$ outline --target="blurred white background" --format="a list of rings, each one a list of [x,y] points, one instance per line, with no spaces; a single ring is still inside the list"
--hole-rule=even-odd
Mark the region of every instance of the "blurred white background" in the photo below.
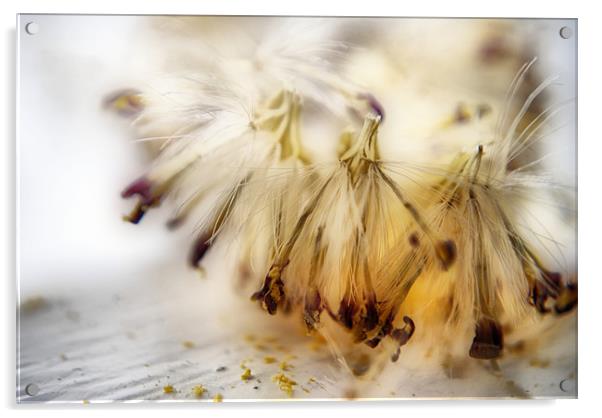
[[[19,21],[19,71],[18,216],[21,296],[62,292],[68,289],[94,289],[98,282],[110,288],[117,286],[125,277],[134,280],[142,270],[156,263],[179,256],[180,261],[185,261],[187,248],[174,248],[174,235],[167,233],[160,216],[148,216],[142,228],[123,222],[121,216],[129,211],[133,203],[120,198],[121,189],[144,170],[144,153],[140,145],[134,143],[126,122],[102,108],[102,99],[114,90],[132,85],[134,74],[145,75],[150,65],[141,58],[152,56],[152,50],[139,55],[131,43],[145,29],[139,17],[22,15]],[[30,36],[24,29],[29,22],[37,24],[38,32]]]

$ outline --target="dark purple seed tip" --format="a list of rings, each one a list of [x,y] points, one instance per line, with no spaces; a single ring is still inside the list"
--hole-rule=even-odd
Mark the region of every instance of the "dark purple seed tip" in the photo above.
[[[569,283],[559,292],[554,308],[556,314],[563,314],[572,311],[577,305],[578,298],[577,285],[576,283]]]
[[[477,108],[477,117],[480,119],[486,116],[492,112],[492,107],[487,104],[479,104]]]
[[[377,337],[375,338],[374,338],[365,342],[365,344],[371,348],[374,348],[378,346],[381,340],[381,338]]]
[[[210,241],[210,237],[206,234],[201,234],[195,241],[192,246],[189,259],[190,265],[194,268],[198,268],[199,264],[213,243]]]
[[[456,108],[454,115],[454,121],[459,124],[461,124],[469,121],[470,119],[470,114],[467,109],[465,105],[461,103]]]
[[[381,122],[384,121],[385,115],[384,107],[382,105],[375,97],[375,96],[370,93],[362,93],[357,97],[361,100],[365,100],[368,104],[372,111],[381,118]]]
[[[542,273],[543,278],[548,284],[549,285],[556,290],[562,286],[562,277],[561,273],[544,270]]]
[[[143,176],[137,179],[131,183],[122,191],[121,196],[124,198],[128,198],[135,195],[139,195],[144,203],[153,200],[151,191],[152,185],[151,181],[147,178]]]
[[[339,322],[343,324],[347,329],[353,329],[353,320],[354,314],[356,309],[354,304],[347,301],[343,300],[340,304],[338,315]]]
[[[370,331],[375,328],[378,324],[379,320],[379,316],[375,301],[370,301],[367,305],[366,311],[366,315],[365,315],[363,327],[365,331]]]
[[[177,216],[170,219],[166,222],[166,227],[170,230],[174,230],[178,228],[183,224],[187,217],[183,216]]]
[[[408,239],[411,246],[415,248],[416,248],[420,245],[420,241],[416,232],[413,232],[409,237]]]
[[[146,212],[147,208],[146,206],[139,203],[133,208],[133,209],[131,213],[122,217],[123,220],[130,223],[134,224],[138,224],[142,219],[144,216]]]
[[[456,258],[457,254],[456,246],[453,240],[446,240],[444,241],[440,241],[437,245],[437,254],[441,262],[442,266],[444,270],[448,270],[453,264]]]

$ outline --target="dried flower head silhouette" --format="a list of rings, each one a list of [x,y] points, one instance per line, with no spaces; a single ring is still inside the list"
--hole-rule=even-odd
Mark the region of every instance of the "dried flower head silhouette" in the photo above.
[[[537,108],[534,104],[555,79],[538,80],[534,73],[535,59],[526,62],[517,72],[498,108],[490,104],[458,105],[448,121],[433,130],[469,123],[473,137],[447,151],[448,143],[437,149],[432,158],[391,158],[381,143],[380,130],[401,112],[390,100],[387,105],[338,69],[350,47],[319,31],[268,29],[251,54],[224,57],[209,49],[201,53],[202,71],[166,79],[163,90],[117,92],[107,103],[123,114],[135,115],[135,125],[144,139],[154,144],[155,161],[146,172],[123,190],[122,197],[138,199],[131,213],[123,218],[137,225],[149,210],[171,197],[177,207],[167,225],[175,229],[189,216],[198,222],[189,260],[196,269],[217,239],[236,239],[240,244],[236,261],[240,284],[268,314],[291,313],[301,318],[308,332],[324,333],[333,345],[346,340],[385,353],[395,362],[407,343],[419,345],[423,351],[436,350],[442,357],[459,354],[478,359],[495,359],[503,355],[505,329],[525,321],[534,321],[542,314],[559,315],[571,311],[577,305],[577,282],[572,271],[555,272],[538,233],[525,226],[525,206],[533,197],[546,195],[554,187],[537,168],[540,157],[536,146],[545,134],[545,126],[562,107]],[[316,156],[309,144],[317,116],[328,123],[330,155]],[[496,128],[485,132],[470,123],[497,116]],[[488,63],[502,53],[492,47],[482,51]],[[424,139],[399,134],[394,141],[416,143]]]

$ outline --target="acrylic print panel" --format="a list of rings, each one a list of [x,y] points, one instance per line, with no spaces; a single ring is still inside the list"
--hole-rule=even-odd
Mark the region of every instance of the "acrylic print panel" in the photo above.
[[[18,21],[18,322],[17,401],[26,402],[302,400],[306,399],[509,398],[576,398],[576,105],[576,20],[559,20],[136,16],[20,15]]]

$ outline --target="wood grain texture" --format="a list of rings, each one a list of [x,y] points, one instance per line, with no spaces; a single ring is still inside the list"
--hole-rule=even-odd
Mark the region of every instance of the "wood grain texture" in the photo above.
[[[218,392],[228,401],[324,399],[340,399],[352,396],[367,399],[486,397],[576,397],[575,317],[567,317],[549,331],[555,335],[545,337],[554,343],[530,357],[508,355],[500,362],[501,372],[489,370],[489,365],[474,361],[459,371],[450,366],[437,370],[403,370],[393,363],[374,379],[355,379],[336,362],[326,346],[305,335],[289,323],[267,316],[246,298],[235,294],[225,280],[199,279],[195,273],[169,268],[117,289],[101,289],[77,294],[45,297],[32,306],[23,305],[19,317],[19,340],[17,401],[24,403],[38,402],[173,401],[211,401]],[[290,398],[272,379],[280,371],[297,383]],[[198,399],[193,392],[193,386],[201,384],[208,390]],[[246,382],[241,379],[243,361],[253,377]],[[34,383],[39,390],[34,396],[27,394],[26,386]],[[290,365],[286,372],[279,369],[283,359]],[[163,393],[165,385],[173,385],[174,393]],[[267,365],[265,356],[275,357],[276,361]],[[574,343],[567,351],[566,340]]]

